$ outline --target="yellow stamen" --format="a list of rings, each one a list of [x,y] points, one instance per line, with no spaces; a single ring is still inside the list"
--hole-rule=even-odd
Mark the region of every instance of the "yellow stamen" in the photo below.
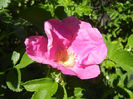
[[[76,55],[72,52],[65,50],[61,50],[57,52],[56,55],[56,60],[65,67],[70,67],[74,66],[75,62]]]

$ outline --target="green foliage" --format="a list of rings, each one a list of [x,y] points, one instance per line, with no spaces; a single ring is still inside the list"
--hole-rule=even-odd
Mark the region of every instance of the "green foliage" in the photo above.
[[[23,55],[21,60],[20,63],[15,66],[15,68],[20,68],[18,69],[24,68],[30,64],[34,62],[32,59],[27,56],[27,55],[25,51],[24,55]]]
[[[126,1],[121,2],[117,1],[114,3],[116,3],[115,5],[113,4],[111,5],[111,9],[109,8],[105,8],[105,11],[108,13],[111,20],[105,28],[108,28],[108,32],[114,35],[111,36],[118,37],[116,36],[121,36],[121,38],[126,39],[125,37],[128,37],[133,31],[131,27],[133,22],[133,12],[132,10],[133,6],[132,1],[128,0]]]
[[[133,35],[133,0],[114,0],[116,1],[108,0],[0,0],[0,57],[0,99],[63,99],[132,99],[133,97]],[[97,78],[86,80],[81,80],[76,77],[65,75],[63,75],[58,71],[44,64],[36,63],[27,56],[24,45],[24,40],[28,37],[32,35],[45,35],[46,37],[43,27],[44,22],[52,18],[56,18],[60,20],[69,16],[74,16],[81,20],[91,23],[93,26],[98,28],[104,37],[108,52],[106,59],[100,64],[101,71],[101,75]]]
[[[35,93],[33,94],[31,99],[51,99],[51,95],[52,97],[56,92],[58,87],[58,83],[49,78],[40,78],[42,79],[37,79],[28,81],[23,84],[24,88],[28,91],[35,91]]]
[[[12,2],[9,0],[0,0],[0,9],[4,8],[8,6],[8,3]]]

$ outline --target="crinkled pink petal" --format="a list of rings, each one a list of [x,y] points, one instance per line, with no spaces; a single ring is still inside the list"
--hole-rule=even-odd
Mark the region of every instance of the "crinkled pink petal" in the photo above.
[[[47,56],[47,43],[48,43],[47,39],[42,36],[32,36],[30,37],[25,40],[26,50],[27,55],[33,60],[41,63],[46,64],[48,63]]]
[[[70,44],[70,39],[72,38],[71,35],[67,35],[70,33],[63,27],[65,26],[61,23],[63,22],[61,22],[56,19],[52,19],[50,20],[45,22],[44,24],[44,28],[48,38],[48,53],[52,61],[52,58],[54,61],[57,51],[65,48]]]

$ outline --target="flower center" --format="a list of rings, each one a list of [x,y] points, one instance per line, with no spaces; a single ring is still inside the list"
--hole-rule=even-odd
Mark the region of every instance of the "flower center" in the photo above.
[[[56,60],[65,67],[73,67],[75,63],[75,61],[76,55],[73,53],[69,51],[65,50],[61,50],[57,52],[56,55]]]

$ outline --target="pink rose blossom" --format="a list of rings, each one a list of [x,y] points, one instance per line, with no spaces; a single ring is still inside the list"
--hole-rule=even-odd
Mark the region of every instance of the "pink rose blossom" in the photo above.
[[[43,64],[48,64],[52,66],[53,68],[57,68],[59,70],[64,74],[77,76],[81,79],[88,79],[96,77],[100,74],[100,69],[98,65],[100,63],[103,61],[107,54],[107,49],[103,39],[102,36],[98,30],[98,29],[92,27],[89,23],[79,20],[74,17],[69,17],[60,21],[56,19],[51,19],[47,21],[44,22],[44,29],[46,33],[47,37],[46,39],[44,36],[32,36],[26,39],[25,42],[26,47],[26,51],[29,57],[35,61],[36,61]]]

